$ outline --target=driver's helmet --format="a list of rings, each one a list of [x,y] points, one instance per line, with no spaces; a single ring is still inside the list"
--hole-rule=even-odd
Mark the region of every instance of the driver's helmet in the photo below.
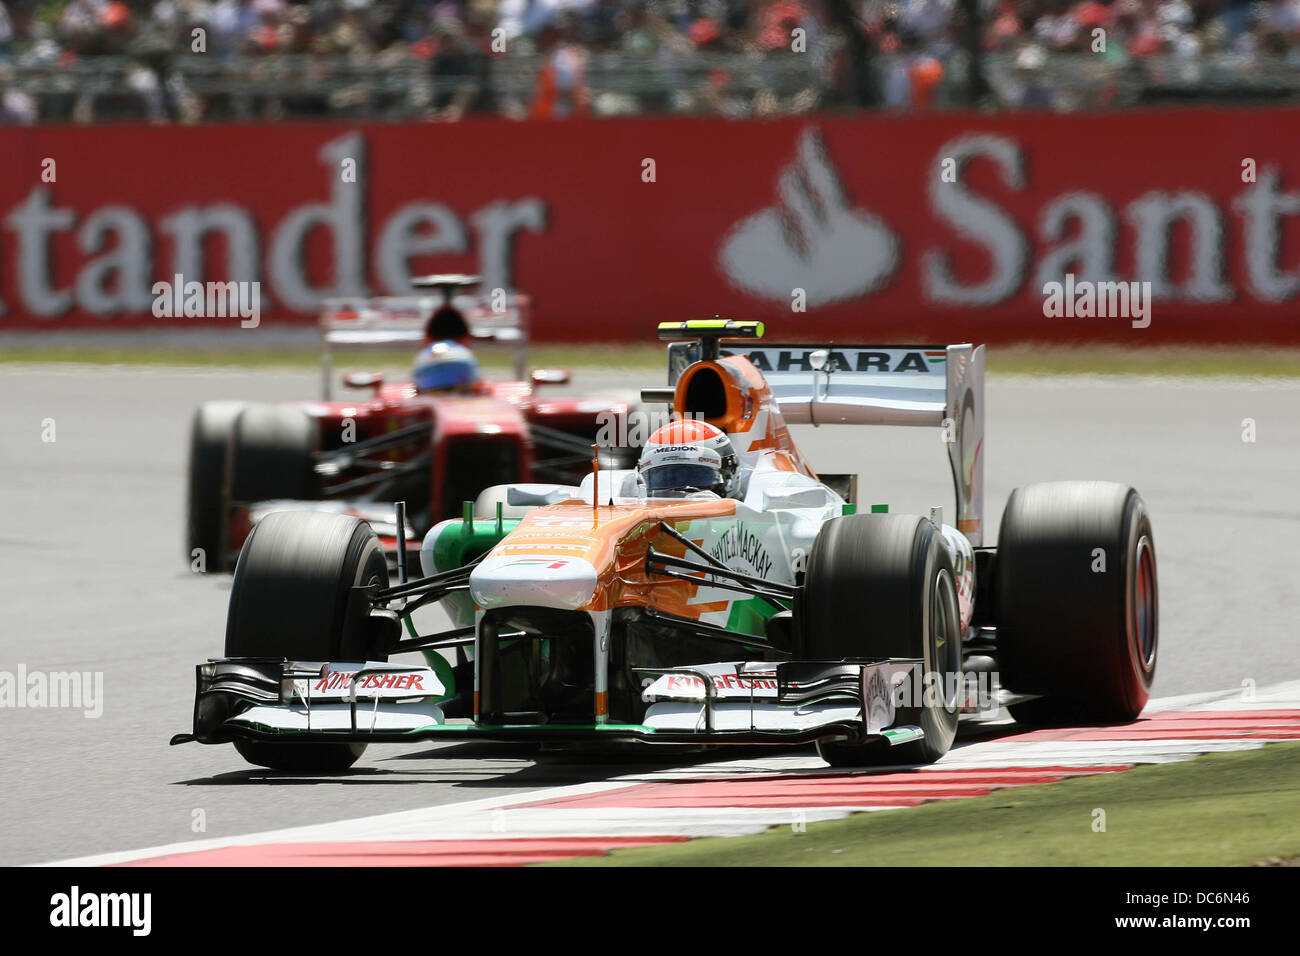
[[[451,341],[438,341],[424,348],[418,353],[413,372],[413,382],[418,392],[422,392],[464,388],[472,385],[479,380],[478,364],[472,352],[461,344]]]
[[[638,472],[648,497],[681,497],[697,492],[710,491],[724,497],[733,497],[738,491],[738,462],[732,443],[724,431],[706,422],[689,420],[669,423],[657,429],[644,446],[638,464]]]

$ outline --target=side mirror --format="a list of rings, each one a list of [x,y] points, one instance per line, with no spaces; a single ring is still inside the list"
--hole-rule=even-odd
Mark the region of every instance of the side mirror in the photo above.
[[[344,386],[351,389],[372,388],[377,392],[384,382],[384,373],[375,371],[365,372],[350,371],[343,374],[342,379]]]
[[[564,385],[569,383],[571,375],[569,369],[541,368],[532,370],[530,377],[531,382],[534,386],[547,385]]]

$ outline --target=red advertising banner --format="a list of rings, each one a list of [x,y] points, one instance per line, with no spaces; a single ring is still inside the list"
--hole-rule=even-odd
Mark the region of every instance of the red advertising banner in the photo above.
[[[433,272],[482,272],[488,288],[514,288],[531,294],[536,337],[568,341],[647,339],[658,320],[720,315],[767,320],[776,339],[913,340],[1300,341],[1300,111],[1280,109],[1188,110],[1092,115],[1041,114],[809,117],[760,122],[681,118],[397,125],[308,124],[5,129],[0,152],[0,329],[132,328],[243,324],[238,316],[186,315],[169,283],[257,282],[260,324],[311,321],[323,296],[406,293],[410,277]]]

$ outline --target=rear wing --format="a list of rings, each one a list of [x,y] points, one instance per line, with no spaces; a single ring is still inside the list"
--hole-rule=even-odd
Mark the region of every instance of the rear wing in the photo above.
[[[764,376],[787,423],[820,425],[835,424],[932,426],[941,428],[952,470],[957,502],[957,528],[978,547],[982,540],[984,403],[984,345],[835,345],[722,342],[720,356],[744,354]],[[682,371],[701,356],[699,341],[684,341],[668,345],[669,384],[675,384]]]
[[[436,294],[416,296],[326,299],[318,319],[322,334],[322,367],[323,397],[328,401],[330,394],[334,350],[338,348],[356,349],[410,345],[413,351],[426,339],[426,327],[434,312],[444,304],[444,297]],[[462,294],[451,297],[451,303],[464,314],[472,336],[476,341],[501,343],[514,349],[515,378],[521,380],[526,376],[529,301],[527,296],[495,290],[492,294],[476,295]]]

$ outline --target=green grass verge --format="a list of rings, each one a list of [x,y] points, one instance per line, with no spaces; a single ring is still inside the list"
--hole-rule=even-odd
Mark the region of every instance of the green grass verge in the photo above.
[[[996,792],[988,796],[927,804],[919,807],[857,814],[842,820],[809,824],[801,834],[788,825],[747,837],[698,839],[684,844],[620,850],[604,856],[551,865],[620,866],[910,866],[914,865],[1187,866],[1243,865],[1300,855],[1300,746],[1299,742],[1269,745],[1259,750],[1207,755],[1188,761]],[[1105,832],[1093,831],[1094,809],[1105,810]]]
[[[140,365],[312,369],[320,367],[321,353],[319,349],[300,346],[276,348],[205,349],[181,346],[102,347],[95,345],[35,345],[7,343],[0,347],[0,363],[29,364],[81,363],[107,365]],[[663,349],[656,345],[608,346],[586,345],[535,345],[528,351],[530,368],[553,367],[582,368],[643,368],[659,370],[666,366]],[[334,362],[336,369],[409,369],[416,349],[380,349],[335,353]],[[495,372],[506,371],[513,367],[513,355],[504,349],[480,348],[475,351],[481,366]]]
[[[1300,348],[1279,348],[1166,346],[1129,349],[1107,346],[1066,347],[1030,344],[989,347],[987,365],[990,375],[1164,375],[1205,377],[1300,378]],[[0,363],[46,364],[71,362],[110,365],[144,365],[309,368],[318,367],[321,355],[315,347],[291,346],[276,348],[203,349],[195,346],[168,346],[112,347],[82,344],[36,344],[9,342],[0,347]],[[530,349],[531,367],[602,368],[661,371],[665,364],[663,348],[659,343],[640,343],[631,345],[541,344]],[[410,365],[412,350],[380,350],[338,354],[335,364],[341,368],[404,369]],[[513,359],[505,350],[484,348],[477,352],[482,365],[495,372],[510,369]]]

